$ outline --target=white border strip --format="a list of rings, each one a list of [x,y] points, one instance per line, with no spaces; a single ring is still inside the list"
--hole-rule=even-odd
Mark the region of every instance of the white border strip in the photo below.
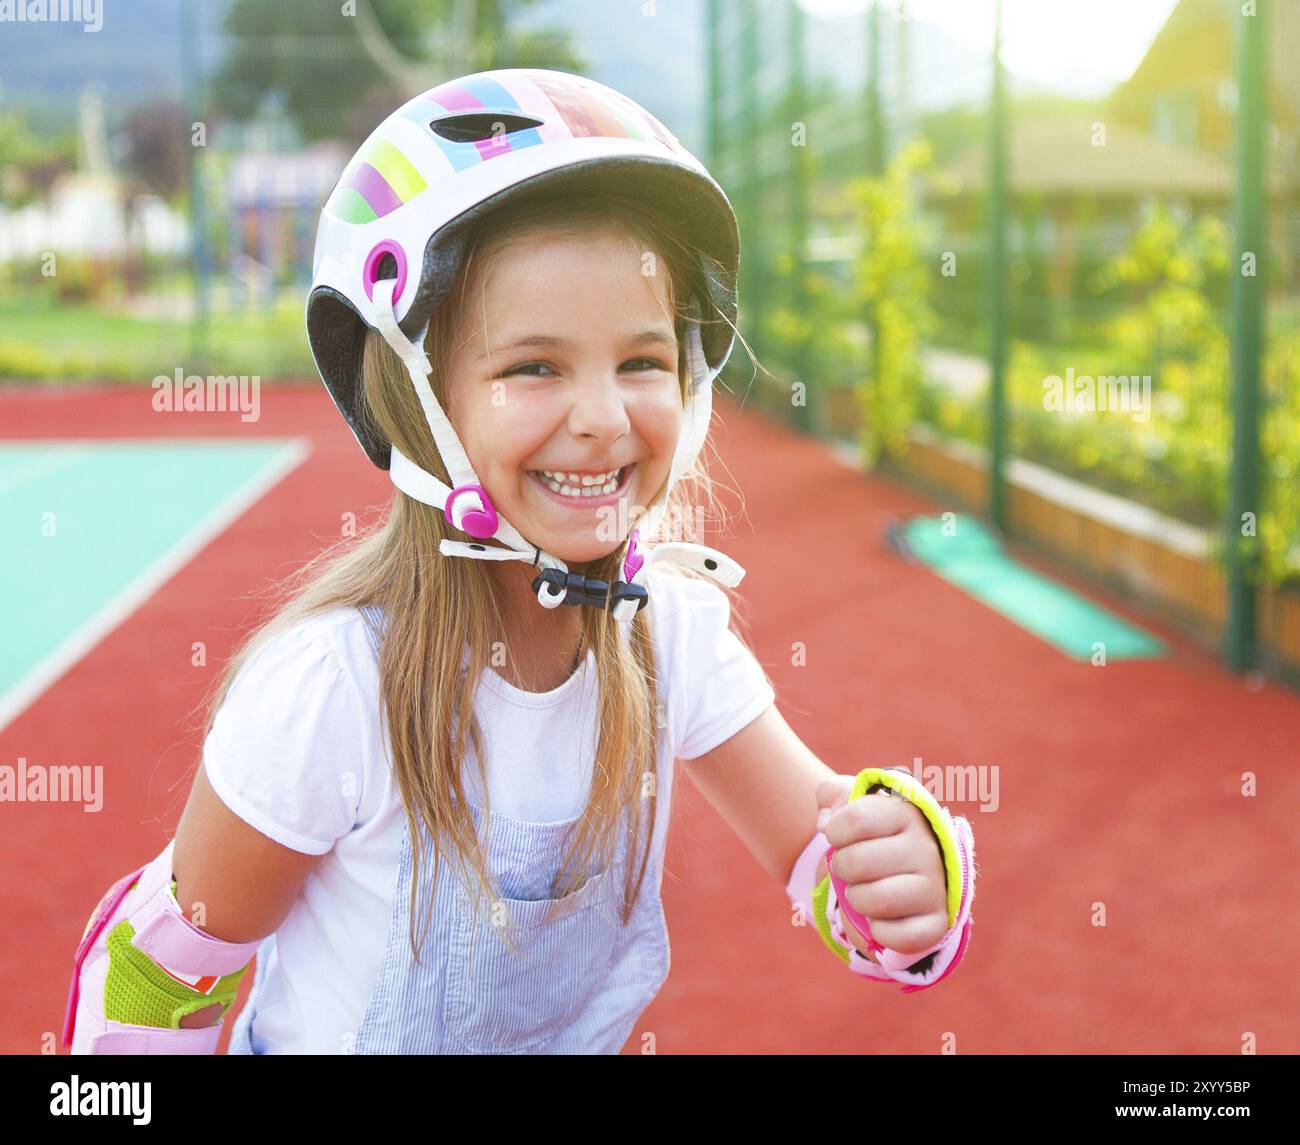
[[[188,563],[201,550],[312,453],[308,437],[269,439],[284,442],[284,447],[255,479],[248,482],[143,572],[0,697],[0,732],[56,681],[141,606],[146,599]],[[176,445],[231,443],[231,438],[141,438],[131,444]],[[128,443],[128,439],[104,439],[102,444],[116,446]],[[39,439],[39,444],[65,444],[65,440]],[[97,440],[75,439],[79,445],[95,445]],[[26,444],[30,439],[6,439]]]
[[[20,464],[13,465],[12,470],[0,471],[0,496],[60,470],[84,459],[90,450],[84,447],[60,445],[52,446],[49,452],[32,464],[24,467]],[[0,448],[5,445],[5,441],[0,441]]]
[[[1009,458],[1006,473],[1009,482],[1094,520],[1132,536],[1152,542],[1172,551],[1197,559],[1204,559],[1211,552],[1211,532],[1167,515],[1124,497],[1106,492],[1041,465],[1018,458]],[[988,452],[970,442],[946,436],[921,422],[908,429],[909,436],[940,449],[987,471]]]

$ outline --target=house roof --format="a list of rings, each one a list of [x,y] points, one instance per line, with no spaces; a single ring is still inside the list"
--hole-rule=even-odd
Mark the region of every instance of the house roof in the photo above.
[[[1129,78],[1117,87],[1112,98],[1123,103],[1134,92],[1150,89],[1155,83],[1154,73],[1164,65],[1167,57],[1176,53],[1182,57],[1190,44],[1200,48],[1200,56],[1182,61],[1184,65],[1198,69],[1211,67],[1216,77],[1231,79],[1236,72],[1236,36],[1230,22],[1240,10],[1240,0],[1180,0],[1150,45],[1142,60]],[[1300,58],[1300,5],[1291,0],[1268,4],[1267,36],[1271,78],[1270,93],[1271,101],[1282,105],[1275,108],[1274,118],[1300,119],[1300,68],[1295,64]]]

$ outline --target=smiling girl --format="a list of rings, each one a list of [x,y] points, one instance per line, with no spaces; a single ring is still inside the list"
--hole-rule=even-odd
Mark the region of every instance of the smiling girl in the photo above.
[[[345,171],[323,211],[307,318],[313,353],[332,398],[369,457],[398,487],[385,523],[310,563],[292,600],[234,657],[219,687],[195,785],[173,842],[107,893],[83,936],[68,1009],[74,1052],[212,1052],[242,974],[257,953],[255,985],[231,1035],[231,1053],[618,1052],[669,973],[669,943],[660,892],[676,761],[689,761],[695,783],[832,950],[859,976],[924,989],[953,969],[969,935],[974,869],[971,831],[900,771],[836,775],[785,724],[763,669],[730,627],[731,597],[745,570],[682,526],[711,498],[699,459],[711,415],[711,387],[735,340],[738,232],[727,196],[663,125],[623,95],[575,75],[531,69],[476,73],[412,99],[376,130]]]

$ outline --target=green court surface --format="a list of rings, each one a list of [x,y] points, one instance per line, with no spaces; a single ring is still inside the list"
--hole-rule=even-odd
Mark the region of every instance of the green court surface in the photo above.
[[[1164,644],[1153,636],[1009,557],[998,540],[971,517],[957,516],[946,520],[942,517],[917,517],[901,528],[902,539],[910,554],[949,582],[1075,660],[1091,660],[1101,647],[1107,660],[1159,658],[1167,654]]]
[[[0,562],[0,588],[5,636],[0,661],[0,726],[133,609],[307,454],[299,439],[262,439],[255,441],[10,441],[0,444],[0,519],[3,523],[4,560]]]

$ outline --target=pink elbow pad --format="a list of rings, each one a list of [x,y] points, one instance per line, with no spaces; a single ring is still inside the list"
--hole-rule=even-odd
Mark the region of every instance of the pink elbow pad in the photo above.
[[[75,954],[61,1041],[74,1054],[215,1054],[223,1022],[192,1029],[154,1025],[136,1025],[110,1019],[106,1016],[106,994],[111,966],[107,938],[124,920],[130,924],[130,946],[147,956],[162,973],[192,993],[172,987],[177,996],[153,998],[152,1014],[167,1011],[169,1021],[226,999],[232,1000],[237,981],[226,977],[242,973],[256,952],[259,942],[229,943],[202,932],[183,915],[172,891],[172,842],[151,862],[123,876],[105,894],[91,916]],[[131,985],[141,991],[148,990],[137,978]]]

